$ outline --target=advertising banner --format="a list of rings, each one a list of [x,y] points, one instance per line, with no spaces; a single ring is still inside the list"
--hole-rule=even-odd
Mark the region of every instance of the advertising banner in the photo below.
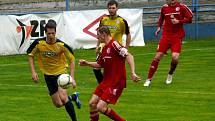
[[[0,15],[0,43],[1,41],[0,48],[0,55],[20,54],[24,54],[29,46],[35,39],[45,37],[45,31],[44,29],[45,25],[49,19],[54,19],[57,23],[57,30],[56,37],[60,39],[66,43],[74,49],[81,49],[79,48],[87,49],[96,47],[97,40],[96,37],[96,28],[98,27],[100,19],[104,14],[108,14],[107,10],[88,10],[84,11],[67,11],[59,13],[35,14],[29,14],[20,16],[12,15]],[[131,46],[145,46],[143,35],[142,14],[142,9],[119,9],[118,14],[122,17],[127,20],[129,27],[130,25],[131,37],[132,37]],[[124,39],[125,42],[125,36]]]

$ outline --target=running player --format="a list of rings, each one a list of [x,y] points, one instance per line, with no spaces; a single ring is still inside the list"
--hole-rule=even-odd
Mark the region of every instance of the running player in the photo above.
[[[100,26],[98,30],[98,40],[106,44],[105,45],[101,54],[98,59],[97,62],[91,62],[84,60],[79,60],[79,64],[82,66],[89,66],[95,68],[104,68],[104,77],[102,81],[97,87],[95,90],[93,95],[89,103],[90,107],[90,121],[98,121],[99,119],[99,112],[100,112],[105,115],[111,119],[115,121],[125,121],[125,119],[123,118],[112,109],[108,107],[108,104],[115,104],[122,93],[123,90],[126,86],[126,76],[125,61],[126,59],[130,67],[131,77],[132,80],[136,82],[140,80],[140,77],[137,76],[135,72],[134,60],[132,55],[130,54],[126,48],[122,46],[116,41],[111,37],[111,34],[108,27],[106,26]]]
[[[106,27],[107,25],[109,29],[112,37],[121,45],[123,44],[122,41],[122,37],[125,33],[126,37],[126,43],[125,48],[129,49],[128,48],[130,44],[131,39],[131,35],[130,33],[128,24],[126,20],[121,17],[117,14],[118,8],[118,2],[114,0],[110,0],[107,5],[107,10],[108,8],[109,15],[103,17],[100,22],[100,26],[105,25]],[[93,71],[97,80],[98,84],[99,83],[101,82],[103,78],[103,73],[102,75],[101,69],[94,68]],[[104,45],[104,43],[102,43],[99,41],[98,41],[96,49],[96,53],[98,57],[99,55],[100,51],[101,52]]]
[[[53,20],[49,20],[45,27],[45,29],[46,37],[36,40],[31,44],[27,51],[29,62],[30,67],[33,81],[37,83],[39,82],[38,74],[36,72],[34,62],[34,56],[38,57],[38,60],[39,66],[44,75],[44,76],[53,104],[58,108],[65,106],[66,110],[73,121],[77,121],[77,120],[74,108],[72,103],[71,100],[75,101],[79,109],[81,105],[81,104],[78,98],[79,94],[77,92],[72,95],[68,97],[67,94],[66,90],[58,86],[57,81],[58,78],[60,74],[68,73],[67,72],[68,65],[66,59],[67,58],[68,58],[70,65],[70,74],[73,79],[72,84],[73,88],[77,87],[76,86],[76,82],[74,79],[74,58],[72,50],[69,46],[55,37],[56,33],[56,29],[57,23]]]
[[[169,72],[166,80],[166,84],[171,84],[172,80],[173,74],[178,64],[178,61],[181,50],[182,43],[182,39],[183,39],[185,35],[185,30],[184,32],[183,25],[186,23],[191,23],[192,21],[193,14],[191,10],[185,5],[178,2],[178,0],[166,0],[166,2],[161,9],[161,11],[158,23],[158,27],[155,33],[156,37],[160,31],[162,26],[163,26],[163,30],[162,34],[157,50],[157,52],[154,58],[151,63],[148,73],[148,77],[145,82],[143,86],[148,86],[151,84],[152,78],[158,67],[159,62],[167,51],[169,49],[171,49],[172,55],[172,59]]]

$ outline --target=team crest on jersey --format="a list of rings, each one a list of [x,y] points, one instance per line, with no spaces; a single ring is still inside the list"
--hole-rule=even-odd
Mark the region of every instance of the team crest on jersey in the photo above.
[[[117,19],[116,24],[120,24],[120,21],[118,20]]]
[[[55,52],[50,52],[52,51],[48,52],[50,51],[44,51],[42,54],[42,55],[50,57],[56,56],[58,54]]]
[[[176,11],[179,11],[180,9],[180,7],[176,7]]]
[[[109,55],[110,51],[110,48],[107,48],[107,52]]]
[[[169,16],[171,17],[169,18],[174,19],[174,15],[173,14]]]
[[[113,89],[113,95],[117,95],[117,90],[119,89]]]
[[[115,26],[106,26],[110,29],[117,29],[117,27]]]

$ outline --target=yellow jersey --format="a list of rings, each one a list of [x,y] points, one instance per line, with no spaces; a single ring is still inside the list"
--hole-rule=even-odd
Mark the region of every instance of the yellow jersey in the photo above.
[[[35,40],[30,46],[27,51],[27,54],[30,56],[37,56],[38,58],[38,63],[41,70],[44,74],[49,75],[57,75],[65,73],[67,73],[68,66],[67,59],[71,62],[75,60],[72,50],[68,45],[58,39],[57,40],[54,44],[50,44],[46,43],[46,38],[40,38],[42,39]]]
[[[122,38],[123,34],[127,34],[126,35],[130,33],[128,24],[126,20],[119,16],[117,16],[113,19],[112,20],[108,14],[107,16],[105,16],[101,19],[100,24],[100,26],[105,25],[103,26],[108,26],[108,27],[110,31],[111,35],[114,39],[115,40],[120,44],[122,45]]]

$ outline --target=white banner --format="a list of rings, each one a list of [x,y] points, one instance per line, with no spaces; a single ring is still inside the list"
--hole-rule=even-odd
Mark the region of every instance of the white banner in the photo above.
[[[100,18],[103,14],[108,14],[106,10],[89,10],[87,11],[70,11],[61,13],[39,14],[30,14],[21,16],[9,15],[1,15],[0,18],[0,55],[21,54],[26,53],[26,50],[33,41],[38,38],[44,37],[45,35],[44,27],[49,19],[54,19],[57,23],[57,32],[56,36],[63,41],[69,45],[74,49],[85,48],[83,49],[93,48],[96,46],[97,40],[95,37],[96,31],[95,31],[98,26]],[[129,24],[132,38],[131,46],[145,46],[143,35],[142,22],[142,9],[120,9],[118,12],[119,15],[127,20],[128,24]],[[125,37],[124,40],[125,42]]]

